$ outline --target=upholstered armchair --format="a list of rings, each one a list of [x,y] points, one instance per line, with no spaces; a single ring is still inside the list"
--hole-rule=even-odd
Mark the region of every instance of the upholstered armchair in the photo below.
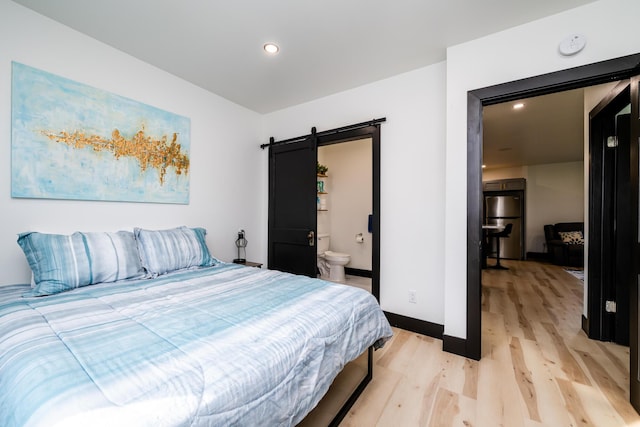
[[[553,264],[565,266],[584,267],[584,222],[572,222],[570,223],[559,223],[551,225],[545,225],[544,229],[549,259]]]

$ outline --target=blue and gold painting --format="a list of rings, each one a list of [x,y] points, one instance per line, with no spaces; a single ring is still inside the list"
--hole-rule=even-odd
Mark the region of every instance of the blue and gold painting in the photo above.
[[[189,181],[190,119],[13,61],[12,69],[12,198],[35,198],[189,204]]]

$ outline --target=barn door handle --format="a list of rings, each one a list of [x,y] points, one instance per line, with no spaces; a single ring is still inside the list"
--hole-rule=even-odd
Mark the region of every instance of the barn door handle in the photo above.
[[[309,245],[309,246],[313,247],[315,244],[315,235],[314,231],[309,231],[308,235],[307,236],[308,241]]]

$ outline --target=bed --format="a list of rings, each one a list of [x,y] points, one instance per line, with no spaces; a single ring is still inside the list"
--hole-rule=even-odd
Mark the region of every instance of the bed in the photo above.
[[[345,365],[368,351],[383,344],[393,333],[373,295],[360,289],[281,272],[226,263],[211,258],[183,268],[154,274],[141,254],[143,269],[135,265],[133,277],[76,286],[46,295],[38,295],[38,283],[0,286],[0,426],[192,426],[297,425],[316,406]],[[91,240],[84,237],[82,249],[91,259]],[[90,262],[94,282],[97,269],[95,256]],[[206,251],[201,235],[195,237],[202,250]],[[42,276],[35,265],[34,275]],[[125,262],[119,258],[118,269]],[[77,251],[74,262],[79,266]]]

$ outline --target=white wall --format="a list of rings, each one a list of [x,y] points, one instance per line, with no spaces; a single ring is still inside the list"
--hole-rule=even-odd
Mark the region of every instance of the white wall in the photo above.
[[[544,233],[544,225],[562,222],[585,222],[584,209],[584,185],[583,162],[571,162],[532,166],[528,166],[527,182],[527,250],[535,252],[546,252],[545,248],[546,244]]]
[[[346,267],[371,271],[372,267],[372,234],[368,232],[368,216],[372,211],[373,202],[372,191],[373,186],[372,179],[373,175],[372,166],[372,142],[370,138],[318,147],[318,161],[329,168],[328,176],[325,180],[327,196],[328,208],[327,212],[318,212],[318,233],[325,232],[330,234],[330,247],[332,251],[350,254],[350,261]],[[364,237],[362,243],[356,242],[356,234],[360,234]]]
[[[637,19],[640,14],[640,3],[636,0],[603,0],[536,21],[466,43],[451,47],[447,51],[446,172],[445,308],[445,334],[466,339],[466,268],[460,264],[460,253],[466,246],[466,167],[467,151],[466,136],[467,126],[467,92],[472,90],[640,52],[640,40],[637,36]],[[572,57],[563,57],[558,52],[558,43],[573,31],[584,34],[588,41],[586,48],[580,53]]]
[[[584,170],[583,161],[539,165],[534,165],[515,168],[494,169],[483,174],[483,181],[514,178],[526,178],[526,219],[525,232],[526,236],[525,247],[525,252],[546,252],[546,245],[544,233],[544,225],[562,222],[585,222],[584,189]]]
[[[320,131],[386,116],[387,121],[381,125],[381,231],[380,301],[383,310],[440,324],[444,321],[443,301],[444,193],[444,157],[445,63],[440,63],[358,88],[266,115],[267,135],[280,139],[307,134],[313,125]],[[417,304],[408,303],[408,290],[417,290]],[[462,251],[459,255],[460,263],[465,263]],[[462,162],[460,168],[466,168]]]
[[[234,259],[234,240],[238,228],[245,228],[249,242],[248,257],[257,261],[266,261],[265,222],[257,213],[264,210],[261,184],[266,176],[266,166],[258,146],[261,141],[262,120],[260,115],[238,106],[186,82],[7,0],[0,0],[0,116],[0,195],[2,220],[0,224],[0,284],[23,282],[30,280],[28,266],[16,241],[18,233],[30,230],[58,233],[99,230],[112,231],[140,226],[150,228],[162,228],[180,225],[202,226],[208,229],[207,241],[214,255],[226,260]],[[10,194],[11,122],[11,61],[17,61],[98,88],[191,118],[191,136],[190,205],[184,205],[27,199],[12,199]]]

